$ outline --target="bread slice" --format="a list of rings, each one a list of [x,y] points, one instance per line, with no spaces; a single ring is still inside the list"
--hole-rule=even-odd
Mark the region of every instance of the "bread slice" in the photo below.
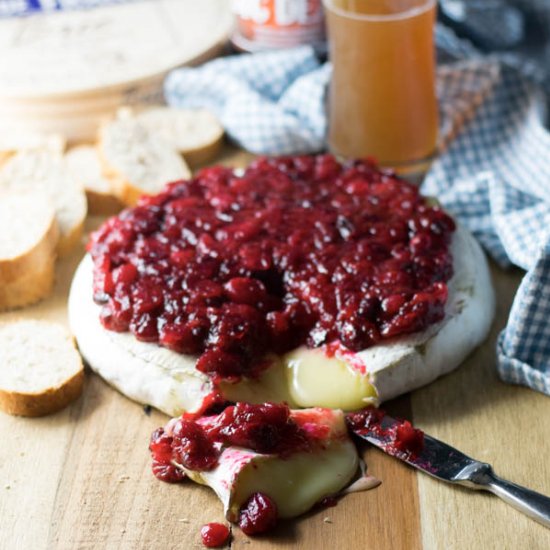
[[[49,196],[55,208],[60,235],[57,251],[60,256],[65,256],[80,242],[87,210],[86,198],[83,190],[73,179],[66,166],[61,152],[44,149],[20,152],[8,159],[0,168],[0,191],[4,190],[36,192],[41,192]]]
[[[9,283],[0,284],[0,311],[2,311],[24,307],[35,303],[47,297],[51,293],[55,279],[55,259],[51,258],[46,260],[38,269],[32,271],[18,279]]]
[[[187,165],[179,153],[174,147],[138,121],[133,117],[121,117],[104,124],[100,130],[98,147],[104,175],[113,182],[113,188],[117,197],[126,205],[134,205],[140,196],[146,194],[150,195],[158,193],[168,182],[189,178],[191,174]]]
[[[55,212],[48,196],[41,193],[32,194],[28,192],[0,192],[0,310],[24,306],[36,302],[49,294],[54,284],[56,249],[59,236]]]
[[[25,416],[41,416],[55,412],[63,408],[78,397],[82,391],[84,375],[82,360],[75,347],[72,337],[61,325],[44,321],[30,320],[22,320],[0,325],[0,409],[10,414]]]
[[[161,137],[179,151],[190,165],[194,167],[203,164],[215,158],[219,151],[223,142],[224,129],[218,120],[210,111],[203,109],[183,109],[161,106],[141,110],[136,116],[137,120],[152,132]]]
[[[26,133],[21,133],[12,134],[5,132],[0,137],[0,158],[4,157],[8,157],[22,150],[48,150],[56,153],[64,151],[66,146],[66,138],[60,134]]]
[[[102,174],[102,168],[96,147],[89,145],[80,145],[72,148],[66,153],[65,158],[69,171],[73,177],[85,190],[88,206],[88,213],[92,215],[105,216],[113,215],[117,213],[123,208],[123,204],[114,194],[111,181]]]

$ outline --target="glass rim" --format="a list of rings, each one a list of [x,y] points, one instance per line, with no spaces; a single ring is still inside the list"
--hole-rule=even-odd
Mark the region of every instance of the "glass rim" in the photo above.
[[[363,21],[381,22],[394,21],[405,19],[416,16],[432,8],[437,4],[437,0],[425,0],[421,5],[412,7],[396,13],[386,14],[371,14],[357,13],[334,5],[334,0],[322,0],[322,2],[325,7],[338,15],[352,19]]]

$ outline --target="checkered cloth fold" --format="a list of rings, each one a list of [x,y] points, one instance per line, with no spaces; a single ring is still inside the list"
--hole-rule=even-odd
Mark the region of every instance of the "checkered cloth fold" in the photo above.
[[[479,64],[498,67],[499,71],[490,91],[479,104],[474,116],[457,134],[431,168],[423,185],[423,192],[436,195],[449,211],[471,230],[495,260],[504,267],[515,265],[527,271],[516,294],[508,321],[497,342],[498,374],[505,381],[524,385],[550,395],[550,134],[543,124],[545,116],[545,96],[531,77],[532,65],[521,67],[516,63],[499,63],[497,57],[483,59],[473,51],[462,51],[457,55],[476,59]],[[452,65],[446,87],[461,86],[458,75],[452,76]]]
[[[498,373],[504,381],[522,384],[550,395],[550,136],[543,125],[543,95],[532,77],[532,64],[508,63],[510,56],[483,56],[470,44],[459,39],[447,28],[438,25],[436,32],[439,62],[437,80],[441,119],[440,133],[442,153],[433,165],[423,185],[423,192],[438,197],[448,210],[470,229],[493,258],[504,267],[515,265],[527,271],[516,295],[507,325],[497,340]],[[315,152],[326,147],[326,127],[325,94],[330,75],[330,64],[321,65],[309,47],[289,51],[240,56],[216,60],[199,68],[177,70],[166,79],[165,92],[169,104],[188,107],[207,106],[220,117],[230,136],[243,147],[256,153],[275,154]]]
[[[185,68],[172,72],[165,81],[165,95],[168,103],[183,107],[207,107],[217,115],[233,140],[246,149],[255,153],[276,154],[289,154],[321,151],[324,147],[327,123],[325,109],[325,90],[330,77],[330,65],[321,66],[311,47],[305,47],[287,51],[277,51],[253,55],[247,54],[214,60],[198,68]]]

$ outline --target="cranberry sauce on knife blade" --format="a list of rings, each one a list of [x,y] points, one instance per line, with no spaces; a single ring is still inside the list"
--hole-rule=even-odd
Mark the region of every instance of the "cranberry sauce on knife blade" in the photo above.
[[[88,248],[94,263],[94,301],[101,306],[101,322],[107,330],[133,333],[138,340],[157,343],[179,353],[199,356],[195,367],[215,380],[257,376],[266,367],[265,354],[286,352],[302,345],[316,347],[335,342],[354,352],[392,338],[424,330],[444,317],[447,284],[454,271],[449,246],[455,226],[451,217],[420,195],[417,187],[363,160],[341,164],[329,155],[311,157],[260,158],[239,175],[229,168],[215,167],[202,170],[191,180],[171,183],[157,196],[142,198],[138,205],[107,221],[93,236]]]

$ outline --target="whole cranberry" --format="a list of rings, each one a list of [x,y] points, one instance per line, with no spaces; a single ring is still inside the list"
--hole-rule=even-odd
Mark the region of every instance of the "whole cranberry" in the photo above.
[[[273,500],[263,493],[258,492],[251,495],[245,504],[241,509],[238,524],[242,531],[247,535],[258,535],[274,528],[277,522],[278,516],[277,506]]]
[[[202,543],[205,547],[212,548],[216,548],[224,546],[229,541],[230,535],[230,530],[226,525],[214,522],[212,522],[203,526],[200,531]]]
[[[261,281],[247,277],[237,277],[229,280],[224,286],[225,292],[228,297],[232,302],[256,306],[266,299],[266,290],[264,285]]]
[[[175,459],[184,466],[192,470],[201,471],[210,470],[217,465],[218,457],[218,453],[199,425],[192,421],[181,419],[176,423],[173,432],[173,438],[172,447]]]

